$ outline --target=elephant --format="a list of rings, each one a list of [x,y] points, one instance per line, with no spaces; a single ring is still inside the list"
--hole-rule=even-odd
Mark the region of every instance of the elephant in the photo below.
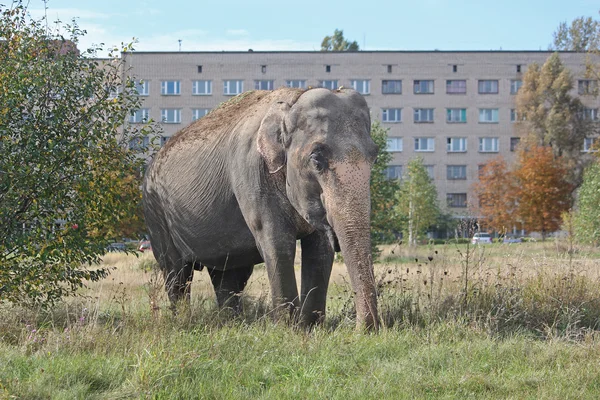
[[[190,284],[195,269],[207,268],[220,306],[239,308],[239,298],[256,264],[264,262],[268,277],[272,304],[280,318],[291,318],[302,326],[311,327],[324,319],[328,286],[336,248],[341,251],[347,267],[355,301],[357,327],[376,330],[379,324],[370,237],[370,173],[379,149],[370,137],[370,111],[363,96],[351,89],[330,90],[323,88],[296,89],[281,88],[271,91],[249,91],[236,96],[177,133],[156,153],[145,174],[143,185],[143,207],[153,253],[164,275],[166,288],[171,303],[190,299]],[[301,246],[301,288],[299,296],[294,269],[297,239]]]

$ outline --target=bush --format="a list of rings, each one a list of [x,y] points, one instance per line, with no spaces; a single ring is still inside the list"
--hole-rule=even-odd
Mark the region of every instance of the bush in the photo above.
[[[75,24],[64,26],[69,36],[67,40],[58,32],[49,31],[44,21],[31,20],[21,2],[17,1],[8,7],[0,6],[0,150],[0,301],[48,305],[83,286],[84,280],[95,281],[106,276],[107,270],[96,266],[112,238],[122,237],[122,230],[132,226],[141,227],[140,206],[140,171],[144,160],[127,148],[155,131],[154,126],[149,124],[130,125],[126,123],[131,112],[141,105],[133,79],[125,78],[123,61],[115,56],[103,62],[92,58],[100,48],[89,49],[81,55],[76,47],[83,32]]]

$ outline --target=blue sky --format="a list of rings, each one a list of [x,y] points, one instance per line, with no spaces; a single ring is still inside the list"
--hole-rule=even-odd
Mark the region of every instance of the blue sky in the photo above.
[[[226,0],[193,1],[181,0],[48,0],[48,21],[77,19],[80,27],[89,33],[81,40],[80,48],[86,48],[93,43],[119,44],[137,38],[136,51],[177,51],[181,40],[181,49],[185,51],[278,50],[319,50],[322,37],[332,34],[335,28],[342,29],[346,38],[357,41],[362,50],[546,50],[552,40],[552,34],[562,21],[570,21],[579,16],[591,16],[599,20],[600,1],[596,0],[410,0],[331,1],[305,0],[300,1]],[[34,17],[44,16],[44,2],[40,0],[29,0],[29,10]]]

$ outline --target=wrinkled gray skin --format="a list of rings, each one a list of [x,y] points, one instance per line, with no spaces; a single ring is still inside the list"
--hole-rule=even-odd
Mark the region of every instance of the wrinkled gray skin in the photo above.
[[[371,139],[369,110],[363,97],[353,90],[345,89],[333,91],[322,89],[301,90],[284,88],[273,91],[249,92],[235,98],[175,135],[156,156],[146,175],[143,187],[144,211],[154,254],[165,275],[168,294],[172,303],[189,298],[189,286],[194,270],[206,266],[213,282],[219,305],[239,308],[239,296],[252,272],[253,266],[264,261],[268,274],[273,304],[280,316],[291,312],[307,327],[324,317],[327,291],[337,236],[355,294],[358,327],[378,328],[376,289],[370,252],[370,170],[378,149]],[[299,297],[294,271],[294,259],[297,239],[302,239],[301,292]]]

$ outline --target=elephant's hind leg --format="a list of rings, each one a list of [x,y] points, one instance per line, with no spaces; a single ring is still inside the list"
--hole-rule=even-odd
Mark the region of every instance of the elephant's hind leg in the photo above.
[[[220,308],[231,308],[236,313],[241,312],[241,305],[240,296],[246,285],[253,271],[253,265],[228,269],[223,271],[213,268],[207,268],[216,294],[218,304]]]
[[[191,292],[190,288],[193,277],[193,263],[185,263],[179,268],[174,268],[170,270],[164,270],[165,285],[166,287],[169,299],[173,307],[183,300],[189,302]]]

